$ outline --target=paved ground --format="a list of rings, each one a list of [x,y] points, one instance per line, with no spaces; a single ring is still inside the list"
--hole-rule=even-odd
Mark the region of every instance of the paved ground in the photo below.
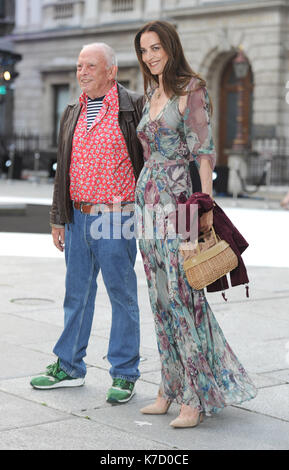
[[[160,451],[222,449],[289,449],[289,264],[281,267],[279,261],[255,265],[249,264],[251,298],[246,299],[243,287],[231,289],[228,294],[229,300],[226,304],[220,294],[208,294],[208,300],[230,344],[257,385],[259,392],[255,399],[240,406],[230,406],[217,416],[205,419],[204,423],[195,429],[173,430],[168,423],[178,414],[178,407],[174,405],[166,416],[142,416],[138,410],[156,397],[160,375],[160,369],[153,324],[142,263],[138,259],[137,268],[141,314],[141,368],[142,376],[138,383],[136,396],[126,405],[112,407],[105,402],[105,393],[111,383],[106,359],[110,322],[109,302],[101,278],[91,339],[87,355],[88,373],[85,387],[73,390],[37,391],[28,386],[30,377],[39,373],[54,359],[51,351],[62,329],[63,319],[62,307],[65,270],[63,256],[51,256],[47,238],[41,239],[47,249],[31,256],[23,240],[28,241],[22,234],[15,234],[14,256],[6,256],[2,244],[14,235],[8,234],[0,214],[0,224],[2,232],[0,262],[0,449],[74,449],[129,450]],[[31,198],[30,203],[39,204],[38,198],[49,200],[51,188],[14,185],[10,193],[0,181],[0,202],[7,198],[5,203],[21,204],[21,197]],[[253,204],[251,210],[260,210],[265,218],[277,213],[282,217],[288,217],[288,213],[279,214],[276,206],[268,210]],[[25,235],[36,242],[44,235]],[[234,205],[233,201],[227,201],[227,206]]]

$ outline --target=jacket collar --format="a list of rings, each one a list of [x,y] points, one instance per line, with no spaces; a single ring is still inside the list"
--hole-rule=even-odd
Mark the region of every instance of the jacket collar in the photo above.
[[[134,108],[127,90],[121,84],[117,83],[118,92],[119,98],[119,111],[134,111]]]

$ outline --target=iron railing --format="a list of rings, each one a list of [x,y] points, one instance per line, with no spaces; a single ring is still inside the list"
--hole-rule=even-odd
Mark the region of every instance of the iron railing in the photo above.
[[[263,139],[261,140],[257,140],[253,142],[252,149],[248,154],[247,159],[247,184],[260,185],[289,185],[289,141],[285,139]]]
[[[0,172],[8,177],[19,179],[21,178],[21,173],[23,170],[42,171],[46,171],[48,176],[51,175],[51,168],[56,159],[56,155],[57,151],[56,147],[51,144],[52,141],[51,136],[41,136],[33,134],[17,134],[12,135],[0,135]]]
[[[51,169],[56,160],[57,148],[52,144],[53,140],[50,136],[41,136],[33,134],[16,134],[9,136],[0,136],[0,172],[11,176],[20,177],[22,170],[31,170],[46,171],[48,176],[54,175]],[[253,142],[252,149],[245,156],[247,164],[247,175],[245,185],[289,185],[289,142],[284,139],[275,139],[273,140],[259,140]]]

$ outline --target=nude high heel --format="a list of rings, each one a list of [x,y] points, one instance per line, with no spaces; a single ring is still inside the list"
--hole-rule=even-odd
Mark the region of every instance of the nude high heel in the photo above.
[[[195,418],[189,417],[183,417],[179,416],[174,420],[169,425],[175,428],[183,428],[194,427],[198,426],[202,421],[203,423],[203,413],[199,413]]]
[[[166,414],[171,404],[171,402],[164,399],[162,403],[158,403],[156,402],[141,409],[140,411],[142,414],[159,415]],[[158,398],[163,398],[162,394],[159,390],[158,394]]]

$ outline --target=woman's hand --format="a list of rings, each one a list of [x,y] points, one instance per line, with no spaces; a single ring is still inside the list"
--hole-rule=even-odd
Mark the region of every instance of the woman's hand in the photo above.
[[[202,233],[206,233],[209,232],[213,225],[213,209],[209,211],[204,213],[200,218],[200,230]]]

